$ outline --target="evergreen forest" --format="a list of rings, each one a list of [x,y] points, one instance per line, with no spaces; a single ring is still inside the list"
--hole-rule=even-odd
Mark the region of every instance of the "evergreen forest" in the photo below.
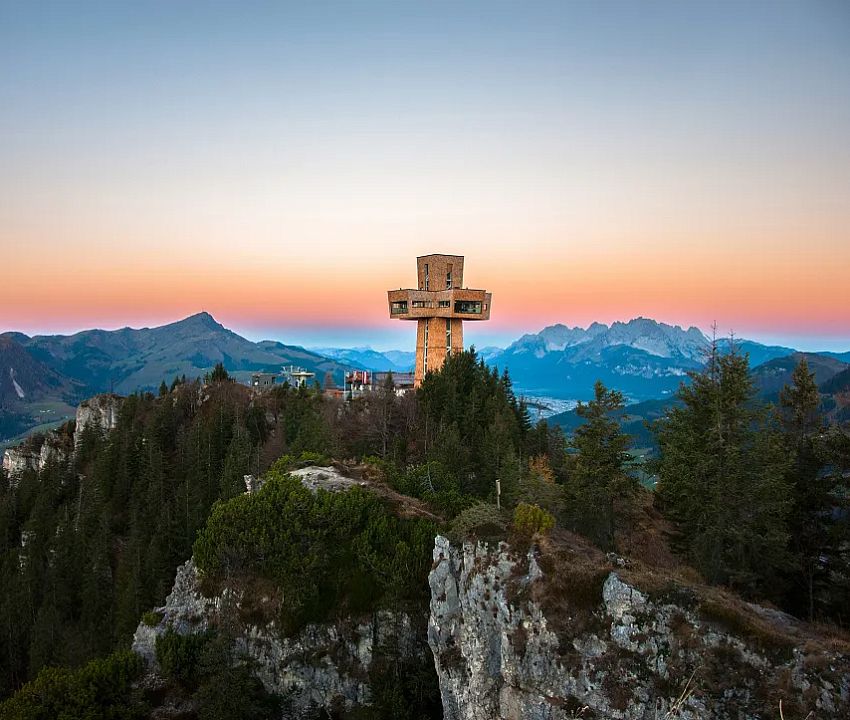
[[[145,702],[132,689],[143,668],[128,647],[144,614],[164,603],[179,565],[192,556],[211,580],[248,573],[273,581],[292,600],[278,620],[282,633],[293,633],[310,624],[402,605],[426,613],[433,535],[523,542],[560,530],[578,533],[608,552],[626,554],[635,508],[649,502],[665,520],[676,556],[708,582],[731,588],[747,599],[769,602],[798,617],[846,627],[850,621],[850,518],[847,483],[850,478],[850,435],[825,420],[815,381],[803,358],[774,406],[756,397],[746,354],[714,344],[705,367],[679,389],[680,403],[648,429],[656,438],[659,454],[639,466],[618,418],[626,401],[617,390],[596,383],[593,399],[577,408],[583,422],[570,437],[544,421],[533,423],[509,376],[489,367],[472,351],[454,354],[413,393],[398,396],[392,382],[348,403],[313,388],[278,386],[258,394],[237,383],[220,367],[202,382],[176,378],[156,395],[144,392],[126,397],[114,430],[88,426],[72,456],[0,481],[0,698],[3,717],[145,717]],[[274,717],[279,708],[243,665],[237,672],[228,644],[211,635],[193,645],[184,638],[163,638],[160,663],[169,676],[196,695],[200,717]],[[393,494],[417,500],[419,516],[401,518],[387,499],[365,490],[312,494],[288,473],[296,467],[334,462],[360,469]],[[428,717],[423,708],[440,705],[428,668],[411,668],[383,688],[376,717]],[[245,495],[245,475],[264,476],[263,490]]]

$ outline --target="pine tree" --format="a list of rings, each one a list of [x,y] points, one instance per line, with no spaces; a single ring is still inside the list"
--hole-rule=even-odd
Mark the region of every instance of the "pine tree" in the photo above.
[[[780,433],[770,422],[766,410],[755,402],[753,386],[747,357],[738,353],[733,344],[729,353],[721,354],[714,342],[703,371],[691,374],[692,385],[680,387],[681,407],[674,408],[655,427],[661,455],[655,466],[658,475],[657,500],[681,533],[680,549],[711,582],[727,583],[749,593],[775,591],[775,577],[787,564],[789,489],[786,475],[788,464]]]
[[[791,486],[793,503],[789,517],[791,549],[797,571],[792,573],[793,583],[789,593],[791,608],[812,620],[829,600],[834,572],[842,560],[841,545],[846,539],[839,516],[835,511],[840,503],[843,480],[840,473],[834,472],[835,456],[830,451],[836,444],[825,440],[825,421],[819,411],[820,397],[813,373],[809,371],[805,356],[801,356],[792,376],[791,384],[784,387],[780,393],[779,415],[785,436],[787,451],[791,460],[788,479]]]
[[[230,380],[230,377],[227,371],[221,362],[218,362],[215,366],[211,373],[206,376],[206,382],[211,384],[225,382]]]
[[[587,404],[579,403],[576,412],[586,421],[575,430],[571,445],[574,452],[567,485],[571,503],[572,522],[575,527],[605,548],[614,549],[617,520],[625,514],[629,497],[637,489],[637,481],[628,471],[630,457],[627,450],[631,438],[622,432],[618,416],[624,405],[624,397],[617,391],[608,389],[597,380],[594,390],[594,399]]]

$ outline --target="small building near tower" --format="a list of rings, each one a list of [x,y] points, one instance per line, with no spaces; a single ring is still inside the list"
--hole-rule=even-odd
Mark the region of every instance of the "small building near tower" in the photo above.
[[[415,387],[415,374],[408,372],[376,372],[374,375],[374,388],[380,388],[386,383],[388,376],[392,376],[393,385],[397,396],[401,396]]]
[[[288,368],[284,368],[281,373],[284,382],[288,382],[290,386],[296,388],[309,385],[315,380],[315,373],[296,366],[289,366]]]
[[[251,377],[251,386],[253,390],[261,391],[270,388],[275,385],[277,375],[270,373],[253,373]]]
[[[433,254],[417,257],[417,289],[388,290],[389,313],[392,319],[417,321],[416,363],[414,377],[414,386],[418,388],[429,370],[437,370],[442,366],[447,355],[463,350],[463,320],[489,320],[492,295],[484,290],[464,288],[463,283],[464,256]]]

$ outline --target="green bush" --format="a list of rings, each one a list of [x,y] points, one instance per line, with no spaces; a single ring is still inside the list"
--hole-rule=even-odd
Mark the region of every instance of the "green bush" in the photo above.
[[[144,665],[142,658],[130,651],[120,651],[102,659],[96,659],[77,669],[46,668],[41,671],[36,679],[26,684],[12,697],[0,705],[0,716],[5,720],[99,720],[137,720],[148,716],[148,710],[134,694],[132,684],[141,675]]]
[[[207,525],[195,541],[194,554],[197,564],[214,582],[251,573],[271,580],[280,588],[286,601],[281,608],[280,625],[286,634],[293,633],[308,623],[325,621],[334,616],[363,613],[385,606],[396,607],[398,603],[424,605],[427,600],[427,579],[436,526],[424,519],[402,519],[394,516],[374,493],[358,488],[334,494],[320,489],[314,494],[291,476],[271,470],[261,491],[216,503]]]
[[[507,525],[501,513],[495,505],[483,502],[477,502],[461,512],[453,521],[449,533],[452,540],[462,542],[469,539],[496,540],[505,539],[507,534]]]
[[[474,503],[476,499],[474,495],[463,493],[457,478],[438,461],[431,461],[423,464],[410,466],[400,471],[385,463],[381,466],[388,484],[399,493],[424,500],[437,512],[447,518],[453,518]]]
[[[269,471],[282,474],[294,469],[313,465],[318,466],[327,466],[331,463],[331,459],[327,456],[321,453],[308,451],[304,451],[296,455],[284,454],[273,463]]]
[[[524,503],[519,503],[516,507],[514,512],[513,525],[514,530],[521,535],[530,536],[537,534],[544,535],[554,527],[555,520],[552,514],[536,505]]]
[[[163,617],[162,613],[154,611],[148,611],[143,614],[141,619],[144,624],[149,627],[155,627],[162,621]]]
[[[156,653],[157,661],[165,675],[185,686],[195,686],[199,679],[201,662],[204,649],[209,642],[212,636],[210,632],[182,635],[170,629],[164,634],[156,639]]]

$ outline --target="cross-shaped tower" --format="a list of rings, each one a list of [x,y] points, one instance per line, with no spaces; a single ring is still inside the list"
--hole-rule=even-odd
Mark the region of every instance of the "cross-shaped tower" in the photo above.
[[[429,370],[437,370],[443,365],[447,354],[463,350],[463,320],[489,320],[492,295],[483,290],[468,289],[463,287],[464,256],[434,254],[417,257],[418,289],[388,290],[389,316],[394,319],[417,321],[415,387],[419,386]]]

